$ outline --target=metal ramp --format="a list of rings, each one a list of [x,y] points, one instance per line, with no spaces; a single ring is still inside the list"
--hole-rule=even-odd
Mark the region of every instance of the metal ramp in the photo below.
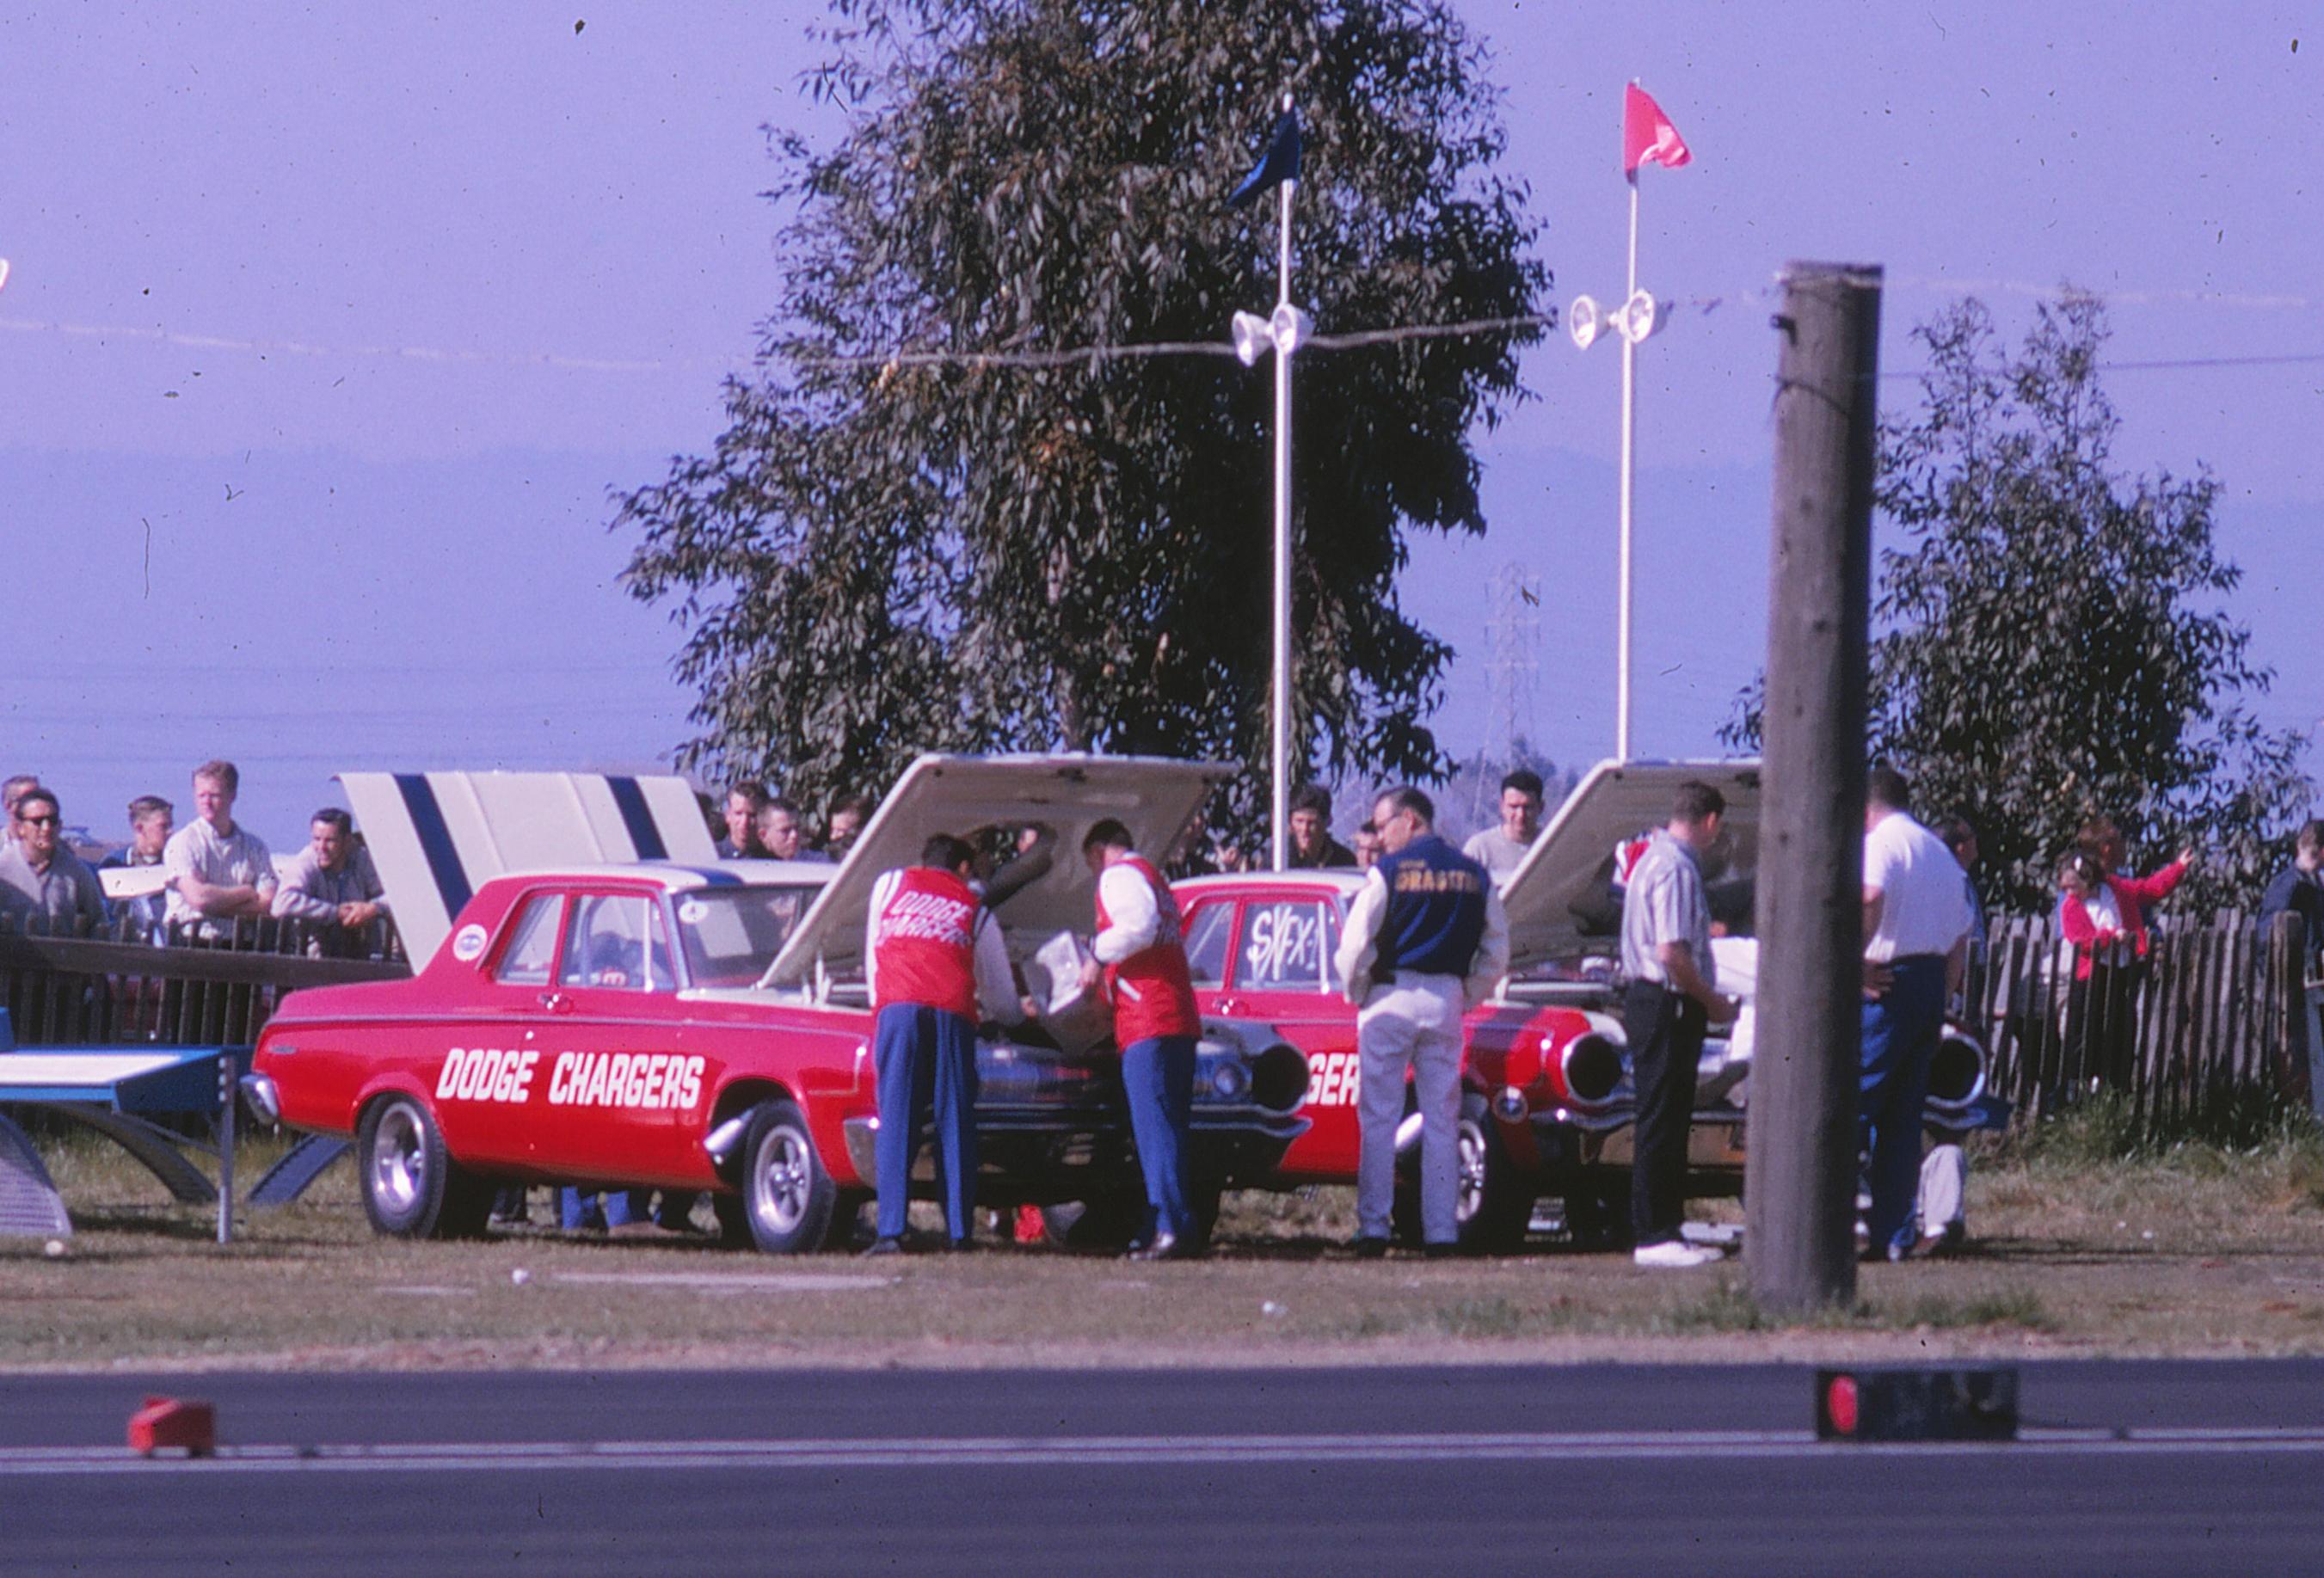
[[[276,1210],[298,1199],[317,1178],[352,1149],[352,1141],[337,1136],[312,1134],[301,1139],[258,1179],[244,1201],[249,1210]]]
[[[71,1223],[54,1186],[29,1137],[13,1120],[0,1113],[0,1235],[60,1239],[71,1236]]]

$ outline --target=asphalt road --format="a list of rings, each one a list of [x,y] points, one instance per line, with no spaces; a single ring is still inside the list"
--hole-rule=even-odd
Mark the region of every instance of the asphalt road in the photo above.
[[[1999,1445],[1818,1444],[1812,1435],[1812,1372],[1791,1367],[1551,1367],[1245,1371],[806,1372],[0,1378],[0,1572],[101,1573],[369,1572],[608,1573],[1096,1572],[1111,1574],[1208,1573],[1846,1573],[2324,1571],[2324,1363],[2091,1361],[2021,1367],[2021,1440]],[[222,1452],[211,1461],[141,1460],[123,1447],[128,1415],[149,1389],[216,1403]]]

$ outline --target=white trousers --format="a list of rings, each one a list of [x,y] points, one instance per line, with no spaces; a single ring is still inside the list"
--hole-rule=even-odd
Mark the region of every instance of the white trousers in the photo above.
[[[1395,1139],[1404,1113],[1406,1070],[1410,1072],[1422,1121],[1421,1212],[1425,1241],[1451,1244],[1457,1240],[1458,1131],[1465,990],[1459,977],[1400,974],[1395,984],[1373,989],[1358,1016],[1360,1150],[1357,1196],[1360,1235],[1384,1238],[1389,1233],[1395,1189]]]
[[[1959,1144],[1946,1143],[1932,1147],[1922,1161],[1918,1210],[1923,1235],[1941,1232],[1953,1225],[1964,1223],[1964,1196],[1967,1169],[1965,1152]]]

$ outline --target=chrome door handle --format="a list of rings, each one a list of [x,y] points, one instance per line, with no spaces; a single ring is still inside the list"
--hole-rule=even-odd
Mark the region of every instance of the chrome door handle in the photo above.
[[[569,996],[560,992],[550,991],[540,994],[539,1001],[541,1007],[551,1012],[569,1012],[573,1005]]]

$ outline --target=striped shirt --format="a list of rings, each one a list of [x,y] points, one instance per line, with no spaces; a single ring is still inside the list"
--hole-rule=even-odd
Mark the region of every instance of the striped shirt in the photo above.
[[[1672,984],[1657,950],[1665,943],[1685,943],[1690,946],[1693,964],[1707,986],[1716,987],[1716,964],[1711,944],[1711,917],[1695,850],[1665,829],[1655,831],[1630,873],[1625,897],[1621,937],[1621,958],[1628,978]]]

